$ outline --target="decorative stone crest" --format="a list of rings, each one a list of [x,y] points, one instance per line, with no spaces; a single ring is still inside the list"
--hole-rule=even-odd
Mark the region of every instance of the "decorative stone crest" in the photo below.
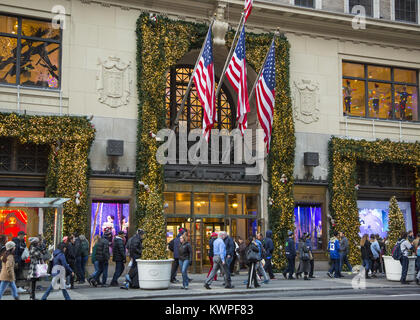
[[[304,123],[308,124],[319,120],[319,105],[320,101],[319,90],[319,85],[316,81],[308,80],[302,80],[298,81],[294,81],[293,94],[294,114],[296,119]]]
[[[113,108],[116,108],[128,104],[131,92],[131,62],[126,63],[122,62],[119,58],[111,56],[105,61],[98,60],[98,64],[99,68],[97,76],[97,89],[99,96],[98,100],[103,103]]]

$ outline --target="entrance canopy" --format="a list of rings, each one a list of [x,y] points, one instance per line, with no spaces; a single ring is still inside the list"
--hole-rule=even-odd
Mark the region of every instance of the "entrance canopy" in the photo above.
[[[71,199],[69,198],[29,198],[7,197],[0,197],[0,207],[20,207],[43,208],[61,208],[65,202]]]
[[[40,208],[39,219],[39,225],[40,233],[42,233],[43,225],[43,213],[42,208],[54,208],[55,213],[54,226],[54,248],[60,242],[63,236],[63,204],[71,199],[69,198],[37,198],[11,197],[0,197],[0,207],[30,208]]]

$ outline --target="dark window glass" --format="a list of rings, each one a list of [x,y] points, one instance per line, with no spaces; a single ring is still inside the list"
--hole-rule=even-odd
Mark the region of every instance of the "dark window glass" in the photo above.
[[[354,63],[348,62],[343,62],[343,111],[344,115],[375,118],[382,119],[389,119],[415,121],[419,121],[418,87],[417,70],[406,69]]]
[[[50,22],[0,15],[0,83],[56,89],[60,88],[60,80],[61,74],[60,70],[61,50],[61,29],[55,29]]]
[[[349,8],[351,13],[353,9],[356,6],[361,6],[365,8],[366,17],[367,16],[373,16],[373,0],[350,0],[349,3]]]
[[[395,19],[397,20],[416,23],[417,21],[417,0],[395,0]]]
[[[314,2],[316,1],[312,0],[295,0],[295,5],[305,7],[314,8]]]

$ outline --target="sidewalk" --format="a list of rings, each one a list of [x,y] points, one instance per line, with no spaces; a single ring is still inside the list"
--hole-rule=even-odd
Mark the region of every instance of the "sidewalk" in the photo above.
[[[241,275],[232,277],[232,284],[236,287],[233,289],[226,289],[222,286],[223,278],[212,283],[210,291],[202,287],[205,279],[205,274],[191,274],[190,276],[193,280],[189,286],[189,290],[181,290],[182,282],[175,284],[171,284],[169,290],[148,290],[134,289],[124,290],[117,287],[111,287],[103,288],[99,286],[97,288],[91,287],[87,284],[79,285],[75,284],[76,289],[68,291],[72,299],[77,300],[117,300],[183,297],[187,296],[191,299],[202,296],[217,295],[223,300],[223,295],[240,294],[244,294],[264,292],[302,291],[302,293],[308,290],[353,290],[352,281],[356,275],[347,275],[343,278],[339,279],[329,278],[325,272],[315,272],[316,278],[308,281],[302,279],[296,280],[287,280],[280,274],[275,274],[277,279],[271,281],[267,284],[261,284],[261,287],[256,289],[247,289],[243,282],[248,277],[244,270]],[[366,280],[366,287],[369,289],[418,287],[414,282],[407,286],[402,285],[398,282],[387,281],[384,275],[382,275],[377,278]],[[48,300],[63,300],[63,296],[61,290],[51,292]],[[48,282],[43,281],[38,284],[43,286],[43,290],[35,292],[37,299],[40,299],[47,288]],[[29,294],[20,294],[21,300],[29,300]],[[3,300],[13,300],[12,295],[4,295]],[[176,277],[181,281],[181,274]],[[108,283],[110,282],[111,278],[109,278]]]

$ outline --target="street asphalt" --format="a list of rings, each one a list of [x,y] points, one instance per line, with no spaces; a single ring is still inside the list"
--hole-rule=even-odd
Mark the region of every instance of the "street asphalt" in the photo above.
[[[276,274],[276,279],[271,281],[267,284],[261,284],[260,288],[246,289],[244,282],[248,276],[245,270],[232,278],[233,289],[225,289],[222,285],[223,277],[211,284],[211,290],[207,290],[203,285],[206,274],[189,274],[193,280],[190,284],[188,290],[181,289],[182,282],[171,284],[168,290],[150,290],[134,289],[124,290],[117,287],[91,287],[87,284],[76,284],[74,289],[68,291],[72,300],[136,300],[151,299],[196,300],[203,299],[242,300],[301,299],[309,300],[326,299],[330,300],[339,299],[351,300],[358,299],[364,299],[420,300],[420,286],[413,282],[408,285],[402,285],[398,282],[393,282],[386,280],[385,276],[381,275],[373,279],[361,279],[355,274],[350,275],[346,273],[344,278],[337,279],[328,277],[326,272],[315,272],[316,278],[309,281],[301,280],[285,280],[282,274]],[[48,286],[49,282],[43,281],[38,283],[42,288],[36,292],[36,298],[40,299]],[[49,300],[63,300],[61,289],[50,293]],[[3,300],[14,300],[10,293],[3,296]],[[20,294],[21,300],[29,300],[29,294]],[[182,276],[178,273],[177,279],[182,281]]]

